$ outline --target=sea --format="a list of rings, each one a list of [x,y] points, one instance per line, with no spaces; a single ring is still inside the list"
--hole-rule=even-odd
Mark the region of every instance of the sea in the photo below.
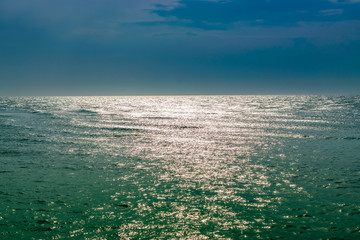
[[[270,96],[137,96],[95,97],[0,97],[0,239],[230,239],[360,239],[360,96]]]

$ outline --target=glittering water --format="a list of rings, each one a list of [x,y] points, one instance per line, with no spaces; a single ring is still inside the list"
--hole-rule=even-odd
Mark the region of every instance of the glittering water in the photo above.
[[[152,239],[280,239],[360,239],[360,97],[288,96],[188,96],[184,97],[52,97],[0,98],[0,239],[6,239]]]

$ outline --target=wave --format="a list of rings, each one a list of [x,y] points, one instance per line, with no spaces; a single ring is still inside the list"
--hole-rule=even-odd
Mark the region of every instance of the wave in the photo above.
[[[185,126],[176,126],[177,128],[182,129],[198,129],[202,127],[194,126],[187,126],[183,125]]]
[[[0,150],[0,155],[4,155],[3,156],[7,155],[14,156],[21,155],[22,153],[21,151],[13,150]]]
[[[340,137],[330,136],[326,136],[324,137],[323,138],[323,139],[334,140],[360,140],[360,137],[354,137],[350,136],[346,137]]]
[[[94,115],[99,114],[95,111],[83,109],[81,109],[79,110],[73,111],[73,112],[81,114],[85,114]]]
[[[100,129],[105,130],[117,132],[140,132],[144,131],[142,129],[134,128],[118,127],[104,127]]]

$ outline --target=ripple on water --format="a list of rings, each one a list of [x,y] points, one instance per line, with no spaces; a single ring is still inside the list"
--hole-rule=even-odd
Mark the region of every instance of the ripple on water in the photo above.
[[[0,235],[5,239],[63,239],[71,238],[108,239],[139,239],[143,238],[184,239],[285,239],[360,238],[359,231],[360,214],[359,210],[360,186],[359,143],[360,133],[358,97],[294,96],[201,96],[195,97],[98,97],[28,98],[0,99],[1,134],[0,143]]]

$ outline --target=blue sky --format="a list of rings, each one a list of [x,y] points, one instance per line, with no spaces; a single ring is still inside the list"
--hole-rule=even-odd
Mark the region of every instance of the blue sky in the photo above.
[[[1,0],[0,5],[0,96],[11,95],[153,95],[196,94],[360,94],[360,0],[165,0],[31,0]]]

